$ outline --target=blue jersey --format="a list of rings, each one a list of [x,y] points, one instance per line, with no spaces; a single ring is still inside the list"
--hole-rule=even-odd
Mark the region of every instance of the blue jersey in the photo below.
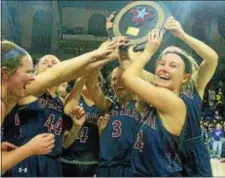
[[[42,118],[42,114],[40,106],[38,103],[38,99],[26,105],[16,105],[8,115],[6,116],[5,121],[2,126],[3,128],[3,140],[14,144],[18,146],[21,146],[26,143],[32,138],[38,134],[40,130],[39,129],[39,119]]]
[[[83,97],[81,97],[80,102],[80,104],[84,109],[87,115],[86,121],[81,128],[75,141],[68,149],[64,150],[62,156],[61,161],[66,163],[77,164],[94,164],[98,162],[99,158],[99,135],[98,131],[97,122],[102,113],[101,109],[96,106],[97,105],[88,106]]]
[[[104,167],[105,166],[123,165],[127,166],[131,166],[131,164],[132,148],[135,141],[138,130],[141,125],[141,118],[135,107],[135,103],[136,102],[132,101],[124,108],[123,108],[118,104],[113,104],[109,110],[110,119],[108,124],[106,128],[102,134],[100,142],[100,166]]]
[[[181,162],[179,156],[179,137],[173,135],[168,132],[164,127],[155,109],[151,109],[147,115],[146,113],[145,121],[141,127],[138,133],[136,141],[134,145],[133,150],[132,164],[133,170],[136,175],[145,177],[174,176],[180,175],[182,168]]]
[[[2,131],[2,133],[1,137],[2,141],[6,141],[14,144],[18,146],[19,146],[23,145],[24,139],[24,135],[20,126],[20,118],[18,113],[19,109],[19,107],[17,104],[6,116],[4,121],[1,127]]]
[[[55,146],[50,155],[54,156],[58,156],[60,155],[62,151],[63,139],[63,121],[62,117],[63,113],[63,103],[59,97],[53,97],[47,92],[45,92],[43,96],[38,99],[39,104],[43,109],[44,116],[41,120],[40,118],[40,133],[51,133],[55,135]]]
[[[193,88],[193,93],[190,95],[183,94],[180,96],[183,100],[186,106],[187,112],[186,119],[183,131],[181,136],[183,137],[180,148],[180,154],[181,160],[183,164],[183,176],[188,177],[211,177],[212,173],[209,154],[206,146],[204,142],[204,139],[202,134],[200,125],[201,111],[201,106],[202,102],[197,90],[195,86]]]
[[[201,136],[200,117],[201,119],[201,104],[202,106],[201,98],[195,88],[193,93],[188,95],[186,94],[181,94],[180,96],[183,100],[186,106],[187,110],[187,117],[184,128],[185,128],[183,133],[184,139],[184,140],[188,140],[193,138]]]
[[[58,97],[54,98],[46,91],[43,95],[33,102],[26,105],[17,105],[7,117],[6,122],[3,127],[4,127],[4,139],[19,146],[23,145],[31,139],[38,134],[52,132],[55,136],[55,146],[53,151],[48,155],[57,156],[61,153],[63,141],[63,124],[62,120],[63,104],[61,100]]]

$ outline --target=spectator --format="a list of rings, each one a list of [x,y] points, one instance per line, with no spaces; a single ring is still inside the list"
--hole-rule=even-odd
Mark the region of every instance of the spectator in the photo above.
[[[212,120],[213,126],[213,128],[215,128],[218,122],[218,121],[214,119]]]
[[[208,91],[208,98],[209,106],[214,106],[214,104],[216,100],[216,92],[215,91],[211,86]]]
[[[224,88],[224,83],[221,79],[218,83],[218,88]]]
[[[214,115],[214,119],[218,122],[220,122],[222,120],[222,116],[220,114],[218,110],[216,110]]]
[[[222,129],[221,124],[218,123],[216,126],[216,129],[213,130],[211,135],[213,140],[213,156],[219,159],[221,158],[222,150],[223,141],[224,137],[224,133]]]
[[[206,127],[205,129],[202,123],[201,125],[202,135],[204,139],[204,141],[207,145],[208,137],[208,133]]]
[[[210,138],[208,133],[207,128],[204,127],[204,123],[202,123],[201,126],[202,134],[204,141],[204,142],[206,145],[209,153],[210,153],[211,145],[211,143]]]
[[[211,121],[208,126],[208,133],[211,134],[214,128],[214,125]]]
[[[207,120],[203,122],[203,126],[206,130],[208,134],[209,120],[208,122]]]
[[[218,92],[216,96],[216,102],[215,106],[216,108],[219,112],[222,117],[224,114],[223,110],[224,112],[224,96],[222,92],[222,88],[220,88],[219,87]]]

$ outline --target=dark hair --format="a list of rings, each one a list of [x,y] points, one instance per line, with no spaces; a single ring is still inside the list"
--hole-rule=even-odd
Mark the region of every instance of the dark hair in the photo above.
[[[10,41],[2,41],[1,44],[1,51],[2,49],[1,58],[1,67],[5,66],[6,67],[10,70],[13,70],[17,68],[21,63],[21,61],[20,61],[22,57],[29,55],[25,50],[14,43]]]

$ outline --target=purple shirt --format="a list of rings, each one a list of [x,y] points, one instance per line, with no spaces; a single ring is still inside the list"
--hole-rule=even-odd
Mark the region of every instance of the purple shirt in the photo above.
[[[216,128],[215,130],[213,130],[212,134],[212,138],[217,141],[221,141],[224,136],[223,130],[221,129],[217,130]]]

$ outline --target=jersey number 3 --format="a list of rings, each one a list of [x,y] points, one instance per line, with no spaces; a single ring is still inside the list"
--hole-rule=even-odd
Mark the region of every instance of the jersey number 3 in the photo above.
[[[121,121],[117,120],[116,120],[112,122],[113,128],[112,138],[113,137],[119,137],[120,136],[122,131],[121,126]]]
[[[53,124],[54,122],[55,116],[54,114],[50,114],[47,120],[44,125],[46,127],[48,127],[48,131],[51,132],[53,130],[54,130],[56,135],[60,135],[62,131],[62,120],[61,116],[55,124]]]

